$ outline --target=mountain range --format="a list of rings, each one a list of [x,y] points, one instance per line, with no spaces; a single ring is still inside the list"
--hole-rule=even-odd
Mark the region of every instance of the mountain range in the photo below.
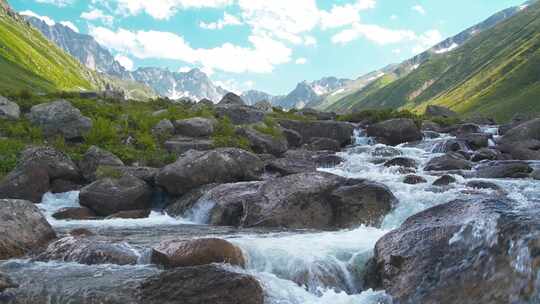
[[[538,48],[540,41],[540,2],[530,1],[523,5],[507,9],[492,16],[483,22],[447,39],[429,50],[398,65],[393,65],[369,74],[374,79],[346,92],[340,98],[328,99],[313,106],[320,109],[343,112],[385,108],[404,108],[422,112],[428,104],[442,105],[464,114],[486,114],[502,120],[509,119],[517,109],[536,111],[540,110],[540,104],[537,100],[540,86],[540,72]]]

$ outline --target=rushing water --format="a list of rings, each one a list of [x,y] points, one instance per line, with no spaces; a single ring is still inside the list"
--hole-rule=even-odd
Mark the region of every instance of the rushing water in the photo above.
[[[154,212],[146,219],[124,219],[85,221],[56,221],[51,215],[60,208],[78,206],[78,192],[44,196],[41,208],[50,223],[62,234],[73,228],[84,227],[115,239],[122,240],[141,252],[163,240],[179,238],[183,239],[215,236],[227,239],[241,248],[248,262],[246,269],[233,269],[251,274],[259,279],[265,291],[267,303],[276,304],[327,304],[355,303],[360,304],[391,303],[391,299],[382,292],[359,290],[362,268],[371,255],[377,240],[390,230],[396,228],[408,217],[427,208],[459,198],[490,194],[493,190],[470,189],[465,186],[467,179],[455,174],[457,185],[443,191],[430,185],[437,177],[426,174],[420,169],[415,173],[427,179],[428,183],[411,185],[402,183],[405,174],[396,169],[382,166],[383,161],[398,156],[404,156],[416,160],[420,168],[433,157],[437,156],[437,147],[453,137],[447,135],[434,139],[426,139],[420,143],[402,145],[395,148],[378,144],[358,130],[355,134],[355,145],[340,153],[345,161],[336,167],[320,170],[347,177],[368,179],[382,183],[389,187],[399,201],[392,212],[386,216],[381,228],[367,227],[330,232],[312,231],[285,231],[274,229],[239,229],[228,227],[213,227],[204,225],[210,206],[202,204],[185,219],[176,219],[159,212]],[[498,184],[524,209],[532,202],[540,201],[540,183],[527,180],[496,180]],[[151,265],[122,266],[110,266],[109,273],[115,273],[119,268],[136,273],[156,271]],[[62,266],[52,263],[8,262],[24,264],[31,269],[53,270]],[[528,253],[516,245],[516,268],[520,269],[527,263]],[[104,266],[77,266],[90,274],[102,271]],[[498,128],[486,127],[483,131],[496,136]],[[489,230],[490,222],[485,222],[479,229]],[[453,242],[463,241],[457,234]]]

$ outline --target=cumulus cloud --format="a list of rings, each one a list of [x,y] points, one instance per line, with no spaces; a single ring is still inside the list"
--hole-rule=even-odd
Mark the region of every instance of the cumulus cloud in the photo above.
[[[320,11],[321,19],[321,25],[322,29],[325,29],[341,27],[347,25],[356,23],[360,21],[360,11],[374,8],[377,3],[373,0],[360,0],[352,4],[338,5],[334,5],[330,11]]]
[[[413,10],[421,14],[422,15],[426,15],[426,11],[424,7],[420,5],[416,5],[412,7],[412,11]]]
[[[267,36],[252,35],[249,37],[250,47],[243,47],[227,43],[218,47],[206,49],[198,48],[193,48],[180,36],[170,32],[152,31],[131,31],[121,28],[115,31],[102,27],[90,27],[90,34],[102,45],[122,53],[128,54],[141,59],[149,58],[178,60],[191,64],[203,66],[203,71],[219,70],[234,73],[243,73],[247,72],[260,73],[269,73],[273,71],[274,66],[289,62],[293,51],[282,43]]]
[[[114,20],[113,16],[105,14],[102,10],[98,9],[94,9],[87,12],[83,12],[80,17],[87,20],[100,20],[104,23],[108,25],[112,24]]]
[[[121,54],[117,54],[114,59],[122,66],[127,70],[129,71],[133,71],[134,69],[134,64],[132,60],[126,56]]]
[[[74,32],[79,33],[79,30],[77,26],[75,26],[75,24],[70,21],[61,21],[60,24],[62,24],[62,25],[67,27],[74,31]]]
[[[56,23],[53,19],[47,16],[42,16],[30,10],[24,10],[26,11],[22,11],[18,14],[25,16],[34,17],[44,22],[48,25],[50,26],[54,26]]]
[[[211,30],[222,29],[226,26],[233,25],[242,25],[242,23],[238,17],[232,15],[227,13],[228,12],[224,12],[224,14],[223,19],[219,20],[216,22],[207,23],[203,22],[200,22],[200,27],[202,28]]]
[[[117,0],[119,12],[129,15],[136,15],[144,12],[156,19],[168,19],[182,9],[192,8],[221,7],[232,4],[234,0],[151,0],[153,1],[145,0]]]

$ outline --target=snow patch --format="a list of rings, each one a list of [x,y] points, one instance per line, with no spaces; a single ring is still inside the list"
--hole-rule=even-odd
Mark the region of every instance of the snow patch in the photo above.
[[[446,53],[451,51],[457,48],[458,46],[459,48],[459,45],[455,43],[452,44],[452,45],[447,48],[443,48],[435,51],[435,53],[440,54]]]

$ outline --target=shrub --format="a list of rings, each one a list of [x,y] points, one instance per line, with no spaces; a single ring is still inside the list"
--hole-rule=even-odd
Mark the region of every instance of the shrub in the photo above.
[[[268,117],[266,117],[264,121],[264,123],[255,125],[253,127],[255,130],[261,133],[272,136],[273,138],[280,139],[284,138],[284,135],[281,129],[276,122],[272,118]]]
[[[96,176],[98,179],[107,178],[118,179],[122,177],[123,175],[122,171],[117,168],[109,166],[99,166],[96,171]]]
[[[84,137],[86,144],[91,145],[101,146],[109,144],[118,144],[120,139],[118,135],[118,131],[112,121],[102,117],[98,117],[93,120],[93,124],[92,128]]]
[[[20,140],[14,139],[0,139],[0,177],[4,176],[14,169],[16,166],[19,153],[25,148],[26,144]]]
[[[250,151],[250,145],[248,139],[242,136],[240,136],[236,133],[236,129],[228,117],[224,117],[218,121],[218,124],[212,138],[214,142],[214,147],[234,147],[239,148]]]

